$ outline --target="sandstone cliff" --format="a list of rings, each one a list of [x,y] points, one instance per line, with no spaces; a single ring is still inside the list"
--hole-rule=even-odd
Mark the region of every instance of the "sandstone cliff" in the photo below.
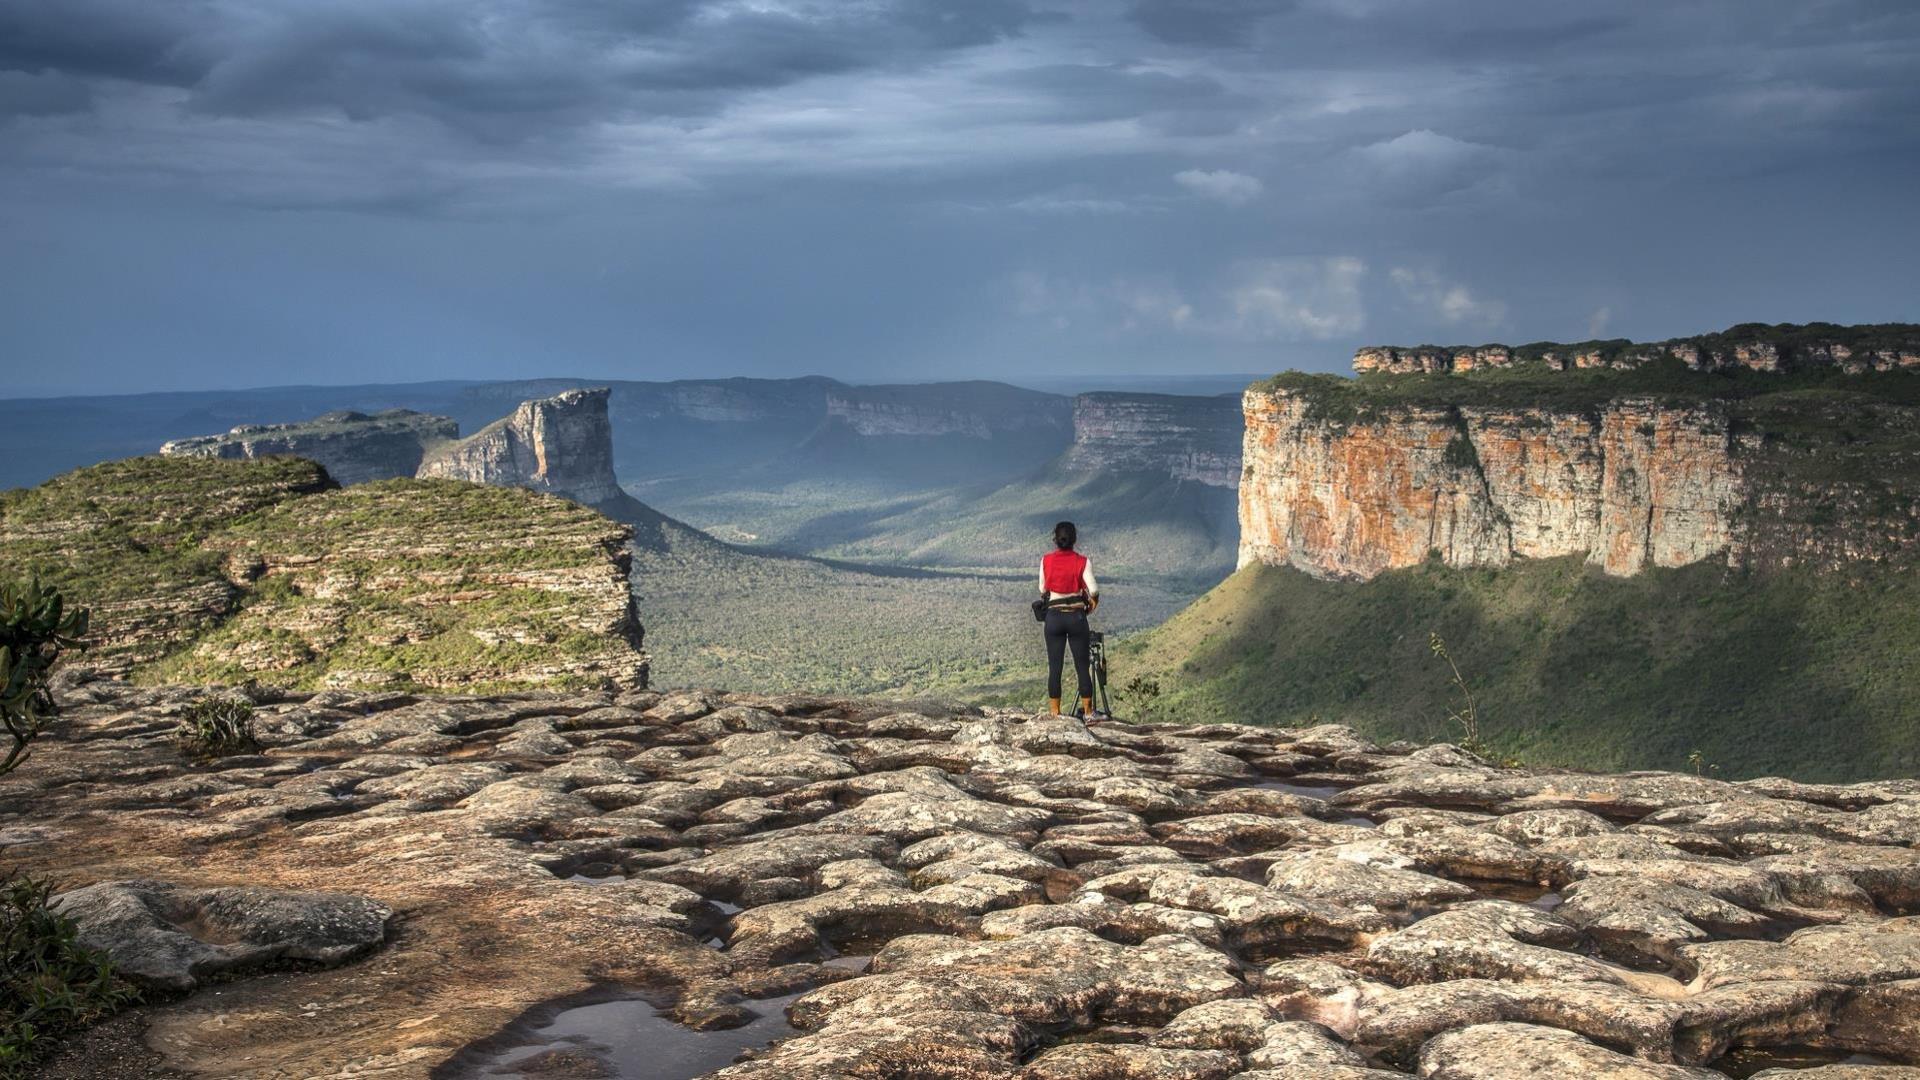
[[[1616,576],[1718,558],[1734,566],[1760,568],[1906,560],[1920,545],[1920,415],[1911,372],[1857,373],[1804,367],[1811,347],[1801,343],[1774,353],[1788,360],[1758,383],[1702,372],[1607,371],[1584,383],[1542,368],[1490,377],[1475,373],[1492,347],[1473,350],[1361,350],[1358,381],[1291,374],[1254,387],[1246,395],[1239,562],[1293,566],[1322,577],[1361,578],[1435,558],[1452,567],[1503,566],[1515,559],[1578,556]],[[1380,366],[1381,354],[1451,358],[1454,367],[1401,375]]]
[[[1243,425],[1240,405],[1233,395],[1206,397],[1132,393],[1100,392],[1080,395],[1073,402],[1074,441],[1062,459],[1062,466],[1071,472],[1146,472],[1228,489],[1236,488],[1240,481]]]
[[[1067,398],[986,381],[930,385],[846,387],[833,388],[826,397],[827,419],[840,422],[861,436],[961,436],[983,440],[1010,433],[1040,433],[1064,438],[1072,429],[1072,407]]]
[[[628,581],[630,529],[559,497],[445,481],[387,480],[338,489],[314,463],[292,457],[246,462],[175,456],[133,459],[80,470],[0,500],[0,575],[40,574],[95,611],[95,646],[85,661],[147,681],[268,679],[296,686],[393,686],[417,688],[645,686],[648,666]]]
[[[569,390],[549,398],[520,403],[512,414],[487,426],[465,440],[436,449],[418,468],[418,477],[455,479],[493,486],[521,487],[556,494],[589,506],[607,502],[622,494],[613,470],[611,427],[608,418],[608,388]]]
[[[287,456],[317,461],[337,483],[348,484],[413,475],[430,449],[458,438],[458,426],[452,419],[397,408],[372,415],[351,411],[337,411],[298,423],[236,426],[226,433],[170,441],[161,446],[160,454],[238,459]]]
[[[1680,566],[1729,550],[1742,488],[1725,414],[1710,407],[1673,409],[1642,398],[1612,402],[1597,414],[1467,407],[1401,409],[1368,423],[1343,424],[1315,416],[1310,394],[1255,390],[1245,396],[1247,467],[1241,486],[1241,563],[1289,564],[1322,576],[1363,578],[1436,555],[1449,566],[1503,566],[1513,559],[1579,555],[1615,574],[1632,574],[1649,565]]]

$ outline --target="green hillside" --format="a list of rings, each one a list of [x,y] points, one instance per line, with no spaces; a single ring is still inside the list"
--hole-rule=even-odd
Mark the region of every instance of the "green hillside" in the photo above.
[[[1134,714],[1196,722],[1239,718],[1277,726],[1329,721],[1352,724],[1378,738],[1459,739],[1446,711],[1461,704],[1446,667],[1429,649],[1429,631],[1443,635],[1476,698],[1485,742],[1496,752],[1536,763],[1604,769],[1716,767],[1727,778],[1774,774],[1825,781],[1910,775],[1920,766],[1920,580],[1909,570],[1871,569],[1843,575],[1788,570],[1755,577],[1708,564],[1612,579],[1572,558],[1518,563],[1504,570],[1451,570],[1430,564],[1356,583],[1323,581],[1284,567],[1248,566],[1158,629],[1132,638],[1116,650],[1115,684],[1143,675],[1161,686],[1159,698],[1122,700]]]

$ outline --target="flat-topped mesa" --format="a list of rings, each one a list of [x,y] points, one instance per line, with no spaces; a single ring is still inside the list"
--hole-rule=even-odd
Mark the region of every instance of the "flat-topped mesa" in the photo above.
[[[1078,395],[1073,402],[1074,441],[1061,463],[1072,472],[1143,472],[1168,475],[1175,479],[1230,489],[1238,487],[1241,472],[1243,421],[1238,396],[1195,397],[1139,393],[1100,392]]]
[[[232,460],[249,460],[272,456],[300,457],[319,463],[334,480],[344,485],[413,475],[431,448],[458,438],[458,424],[451,418],[394,408],[371,415],[353,411],[330,412],[309,420],[291,423],[237,425],[225,433],[180,439],[165,443],[160,449],[162,455],[209,457]]]
[[[458,479],[493,486],[520,487],[559,495],[590,506],[607,502],[622,494],[613,469],[611,428],[607,411],[609,388],[572,389],[551,397],[521,403],[512,414],[491,424],[465,440],[436,449],[417,470],[418,477]]]
[[[1909,377],[1889,372],[1833,386],[1832,365],[1920,371],[1920,326],[1748,327],[1648,346],[1588,350],[1607,366],[1633,366],[1657,350],[1698,370],[1620,371],[1585,380],[1556,375],[1543,362],[1562,346],[1363,350],[1355,366],[1371,372],[1417,371],[1429,374],[1338,376],[1286,373],[1246,393],[1239,564],[1291,565],[1320,577],[1361,579],[1434,559],[1453,567],[1500,567],[1522,558],[1580,557],[1615,576],[1721,558],[1733,567],[1762,570],[1796,567],[1830,570],[1867,562],[1909,562],[1920,554],[1920,417]],[[1514,369],[1509,377],[1490,379],[1461,374],[1487,367]],[[1728,367],[1772,373],[1743,379],[1703,370]]]
[[[829,391],[826,400],[827,419],[844,424],[860,436],[960,436],[984,440],[1007,434],[1041,431],[1065,435],[1073,421],[1070,402],[1058,396],[989,382],[968,382],[947,384],[841,387]]]
[[[1512,368],[1558,371],[1597,369],[1630,370],[1669,360],[1699,371],[1747,370],[1765,372],[1836,368],[1847,373],[1920,369],[1920,325],[1889,324],[1849,327],[1826,323],[1767,325],[1741,324],[1723,332],[1645,343],[1616,339],[1571,343],[1541,342],[1518,346],[1493,344],[1471,347],[1449,346],[1375,346],[1358,349],[1352,362],[1356,374],[1438,374]]]

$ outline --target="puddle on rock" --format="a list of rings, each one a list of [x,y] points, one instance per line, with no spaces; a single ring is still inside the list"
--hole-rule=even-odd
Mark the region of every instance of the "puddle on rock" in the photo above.
[[[1891,1060],[1868,1054],[1854,1054],[1839,1050],[1827,1050],[1793,1046],[1737,1047],[1706,1067],[1736,1078],[1746,1078],[1768,1069],[1810,1069],[1830,1065],[1893,1065]]]
[[[513,1078],[552,1080],[557,1077],[592,1077],[598,1080],[688,1080],[733,1064],[744,1052],[761,1049],[798,1033],[786,1020],[785,1007],[801,995],[797,993],[741,1003],[756,1015],[748,1024],[732,1029],[700,1031],[689,1029],[665,1017],[653,1003],[640,997],[617,997],[562,1009],[546,1021],[511,1027],[500,1044],[486,1050],[457,1075],[470,1080]]]
[[[599,876],[582,873],[576,873],[564,878],[568,881],[592,885],[599,885],[623,883],[629,879],[624,875],[617,873]]]
[[[1340,785],[1303,783],[1288,779],[1266,779],[1250,785],[1258,789],[1272,790],[1301,797],[1326,800],[1346,789]]]

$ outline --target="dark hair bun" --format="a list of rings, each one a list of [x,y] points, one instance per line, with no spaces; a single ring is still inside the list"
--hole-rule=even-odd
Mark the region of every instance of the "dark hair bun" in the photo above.
[[[1053,539],[1057,548],[1061,550],[1071,550],[1077,542],[1077,531],[1075,525],[1069,521],[1061,521],[1054,526],[1053,533]]]

